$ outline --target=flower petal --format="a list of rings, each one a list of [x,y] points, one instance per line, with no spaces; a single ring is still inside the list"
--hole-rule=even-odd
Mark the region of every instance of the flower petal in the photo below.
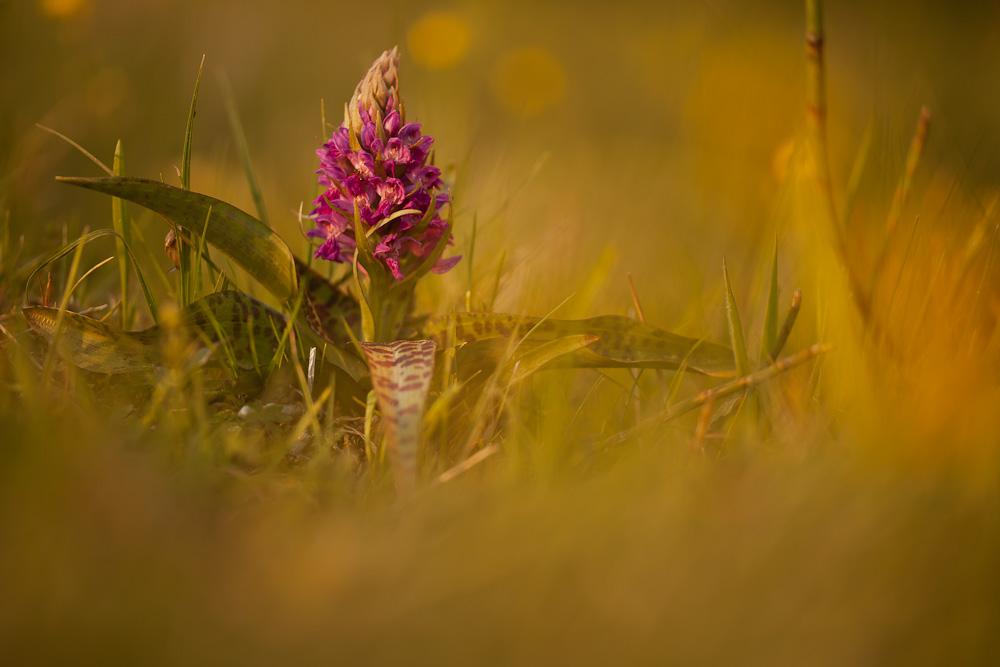
[[[445,273],[451,269],[461,260],[462,255],[439,259],[431,269],[432,272],[436,274],[441,274]]]

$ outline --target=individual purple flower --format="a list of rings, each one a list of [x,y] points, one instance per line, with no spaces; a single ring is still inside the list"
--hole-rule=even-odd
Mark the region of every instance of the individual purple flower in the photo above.
[[[373,242],[374,256],[399,280],[413,267],[431,255],[443,236],[451,237],[451,230],[440,212],[452,202],[444,191],[439,169],[429,162],[433,137],[422,134],[418,123],[406,122],[403,106],[398,91],[398,52],[395,48],[379,57],[359,84],[345,111],[344,122],[317,152],[319,158],[318,181],[324,191],[315,201],[311,217],[317,225],[306,234],[323,241],[315,252],[315,257],[338,262],[351,262],[356,247],[354,224],[356,210],[364,231]],[[440,258],[431,270],[441,274],[453,267],[461,257]]]

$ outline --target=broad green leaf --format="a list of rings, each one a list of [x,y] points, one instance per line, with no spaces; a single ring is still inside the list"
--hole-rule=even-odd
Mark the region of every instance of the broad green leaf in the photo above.
[[[265,368],[275,353],[278,332],[286,325],[283,315],[241,292],[227,291],[210,295],[192,304],[180,312],[178,328],[192,340],[204,343],[224,343],[236,367],[245,370]],[[121,373],[147,370],[162,364],[160,342],[165,327],[160,324],[139,332],[122,331],[100,321],[71,312],[65,312],[60,331],[61,349],[74,364],[86,370],[102,373]],[[23,308],[23,314],[30,326],[51,342],[56,334],[59,309],[46,307]]]
[[[774,357],[770,358],[770,351],[774,348],[778,333],[778,278],[777,255],[777,236],[775,242],[771,266],[770,280],[767,298],[763,330],[759,355],[759,364],[769,363]]]
[[[206,230],[206,240],[226,254],[276,296],[285,301],[293,298],[298,287],[292,254],[283,240],[268,227],[250,215],[227,203],[209,196],[184,190],[155,181],[141,178],[93,178],[57,177],[60,181],[97,191],[134,202],[151,210],[183,228],[195,239]],[[206,220],[211,209],[211,217],[206,228]]]
[[[750,367],[743,328],[739,312],[731,286],[725,260],[723,260],[727,317],[730,335],[730,340],[733,347],[734,358],[736,365],[737,376],[741,377],[747,375],[750,371]]]
[[[368,360],[372,383],[385,426],[385,435],[397,489],[401,496],[408,497],[414,490],[416,485],[418,450],[424,409],[433,376],[436,344],[429,340],[417,340],[386,343],[361,343]]]
[[[554,361],[553,365],[612,368],[616,367],[677,369],[683,364],[687,370],[717,377],[730,377],[734,375],[733,353],[731,349],[715,343],[694,339],[665,331],[651,325],[621,316],[611,315],[579,320],[560,320],[491,313],[459,313],[429,319],[422,331],[423,335],[443,346],[448,344],[450,321],[454,316],[454,345],[465,344],[464,349],[476,349],[495,358],[505,350],[506,341],[517,332],[519,336],[531,331],[530,336],[520,344],[521,351],[562,337],[579,335],[598,336],[598,341]]]

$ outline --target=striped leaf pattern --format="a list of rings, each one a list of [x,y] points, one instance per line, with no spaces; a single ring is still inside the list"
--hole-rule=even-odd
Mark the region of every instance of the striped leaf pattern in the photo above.
[[[412,494],[416,485],[417,461],[421,427],[426,399],[433,379],[436,344],[429,340],[417,340],[386,343],[361,343],[368,361],[373,386],[385,426],[384,430],[397,490],[404,497]]]

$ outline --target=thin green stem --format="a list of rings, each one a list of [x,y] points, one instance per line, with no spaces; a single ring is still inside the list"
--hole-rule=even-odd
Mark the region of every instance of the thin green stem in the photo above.
[[[872,309],[869,295],[849,257],[843,226],[839,219],[833,194],[827,136],[827,106],[824,59],[824,35],[822,21],[821,0],[806,0],[806,53],[807,57],[806,86],[807,121],[815,164],[816,180],[830,228],[834,235],[837,252],[846,271],[853,300],[858,311],[867,326],[872,326]]]

